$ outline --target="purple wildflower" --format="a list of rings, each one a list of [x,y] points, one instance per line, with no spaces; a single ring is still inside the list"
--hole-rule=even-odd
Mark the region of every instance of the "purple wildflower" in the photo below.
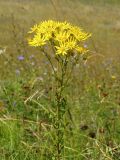
[[[23,55],[19,55],[18,57],[18,61],[19,59],[20,61],[24,60],[24,56]]]

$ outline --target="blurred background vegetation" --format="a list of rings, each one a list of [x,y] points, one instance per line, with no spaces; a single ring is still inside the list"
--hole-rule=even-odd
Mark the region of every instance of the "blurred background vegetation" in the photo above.
[[[34,53],[35,56],[42,56],[35,53],[38,51],[28,48],[26,40],[28,36],[27,32],[32,25],[41,21],[50,19],[63,21],[65,20],[70,22],[83,28],[84,30],[92,33],[92,38],[89,43],[90,50],[93,52],[93,57],[87,62],[92,64],[93,67],[96,68],[96,63],[102,66],[102,71],[108,66],[112,64],[113,68],[119,67],[120,53],[119,54],[120,47],[119,42],[120,44],[120,19],[119,21],[120,13],[120,9],[119,11],[120,5],[119,0],[84,0],[86,1],[80,0],[60,0],[62,1],[54,0],[28,0],[24,1],[20,0],[1,0],[0,3],[0,46],[6,49],[5,54],[0,54],[0,65],[1,73],[4,78],[9,75],[13,76],[14,71],[15,67],[19,69],[19,64],[17,60],[17,56],[22,55],[26,56],[26,61],[28,61],[30,54]],[[98,68],[101,68],[97,65],[97,72],[99,73]],[[7,59],[4,62],[3,59]]]

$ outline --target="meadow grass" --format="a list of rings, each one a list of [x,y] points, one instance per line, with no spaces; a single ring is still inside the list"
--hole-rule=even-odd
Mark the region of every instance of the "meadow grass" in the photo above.
[[[28,0],[24,1],[16,0],[0,0],[0,44],[2,51],[6,46],[6,51],[0,55],[0,160],[52,160],[52,155],[54,147],[52,137],[52,124],[49,118],[49,113],[51,110],[51,106],[54,106],[54,83],[49,65],[42,55],[35,49],[30,48],[27,44],[28,30],[34,23],[38,23],[43,20],[49,19],[58,20],[66,20],[74,24],[80,26],[93,34],[87,45],[89,45],[91,57],[90,55],[86,61],[86,57],[77,64],[73,72],[72,78],[70,79],[71,85],[68,86],[66,92],[68,105],[70,110],[67,114],[68,129],[65,134],[65,153],[62,159],[69,160],[120,160],[120,94],[120,52],[119,54],[120,46],[120,10],[119,12],[120,5],[119,0],[103,0],[99,1],[95,0],[73,0],[63,0],[59,1],[55,0],[47,1],[49,0]],[[26,58],[20,62],[18,58],[21,54]]]

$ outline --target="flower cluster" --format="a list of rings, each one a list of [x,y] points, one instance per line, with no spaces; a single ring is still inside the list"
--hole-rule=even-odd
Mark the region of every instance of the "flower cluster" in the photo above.
[[[32,27],[29,33],[33,34],[33,36],[32,38],[28,40],[29,45],[32,46],[39,47],[44,46],[49,43],[50,44],[52,44],[55,50],[56,54],[62,55],[66,55],[75,52],[80,53],[84,53],[88,51],[86,47],[84,47],[84,42],[92,35],[85,32],[80,28],[76,26],[71,25],[70,23],[64,22],[60,22],[49,20],[47,21],[41,22],[41,23]]]

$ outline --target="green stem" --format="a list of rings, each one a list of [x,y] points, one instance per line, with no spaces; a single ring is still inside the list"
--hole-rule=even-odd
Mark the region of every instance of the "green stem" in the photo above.
[[[50,64],[55,76],[55,79],[57,77],[56,72],[52,63],[50,56],[43,50],[42,49],[43,52]]]
[[[57,126],[58,124],[57,129],[57,160],[60,160],[62,152],[63,152],[64,148],[64,120],[63,120],[65,112],[65,106],[63,106],[63,103],[64,99],[62,95],[64,88],[64,79],[66,74],[67,66],[67,56],[64,61],[64,59],[62,59],[61,72],[62,72],[61,75],[61,80],[59,85],[58,86],[58,91],[56,96],[58,97],[56,97],[57,103]]]

